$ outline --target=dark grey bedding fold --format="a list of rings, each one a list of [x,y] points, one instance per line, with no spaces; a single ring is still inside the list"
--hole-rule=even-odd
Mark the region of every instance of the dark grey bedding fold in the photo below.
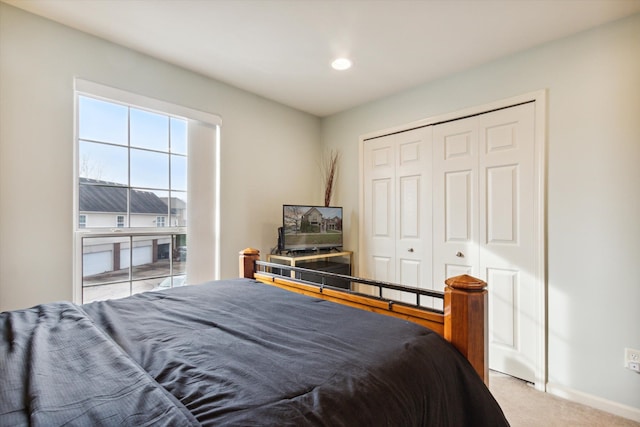
[[[128,354],[205,425],[263,426],[267,425],[388,426],[498,426],[507,424],[500,408],[471,366],[456,350],[432,331],[411,323],[288,292],[250,280],[238,279],[147,293],[124,299],[87,304],[84,309]]]
[[[0,313],[0,426],[20,426],[24,425],[43,426],[177,426],[198,425],[197,421],[176,399],[160,386],[89,319],[81,308],[69,303],[55,303],[37,306],[31,309]]]

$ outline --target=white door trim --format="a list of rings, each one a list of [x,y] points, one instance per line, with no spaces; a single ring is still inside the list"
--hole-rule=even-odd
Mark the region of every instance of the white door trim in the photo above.
[[[541,391],[545,391],[547,378],[546,351],[547,335],[546,315],[547,300],[546,257],[546,151],[547,129],[546,123],[547,111],[547,90],[540,90],[460,110],[439,115],[361,135],[359,139],[359,212],[364,213],[364,194],[363,190],[364,182],[364,143],[370,139],[408,130],[480,114],[528,102],[535,102],[534,169],[534,209],[536,217],[534,233],[537,245],[534,251],[535,255],[535,270],[539,302],[537,310],[539,314],[540,323],[538,333],[539,350],[537,356],[535,378],[535,388]],[[364,244],[364,238],[363,221],[359,221],[358,245],[362,248]],[[358,265],[362,262],[361,258],[363,251],[358,251]]]

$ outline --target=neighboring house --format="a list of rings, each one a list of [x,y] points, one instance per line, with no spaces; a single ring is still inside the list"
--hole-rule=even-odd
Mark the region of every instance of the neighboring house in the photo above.
[[[131,190],[131,212],[127,220],[127,190],[109,182],[84,178],[80,178],[79,207],[79,227],[84,228],[102,227],[106,228],[123,227],[146,227],[153,228],[185,225],[186,205],[181,199],[171,198],[171,203],[175,205],[170,216],[166,200],[149,191]],[[171,236],[165,237],[148,237],[135,239],[132,254],[128,242],[114,242],[112,238],[93,238],[84,240],[83,249],[83,276],[86,277],[127,268],[132,265],[136,266],[153,263],[169,257]]]
[[[331,230],[342,230],[342,222],[341,218],[337,217],[328,218],[324,218],[323,214],[317,209],[317,208],[313,207],[302,215],[302,224],[308,224],[313,228],[317,227],[317,231],[321,232],[325,232]]]
[[[169,198],[165,197],[160,198],[165,204],[170,201],[171,210],[170,214],[171,214],[170,222],[167,226],[186,226],[187,222],[186,203],[184,200],[174,197]]]
[[[321,213],[317,208],[314,207],[310,209],[307,212],[302,215],[302,222],[304,223],[306,222],[313,226],[318,226],[322,223],[323,217]]]
[[[131,205],[130,220],[127,220],[127,192],[125,188],[109,182],[85,178],[80,178],[79,210],[81,219],[84,215],[84,220],[80,220],[81,228],[106,227],[159,227],[185,225],[180,222],[179,216],[169,215],[169,210],[165,201],[152,192],[137,190],[131,190]],[[181,206],[180,215],[184,215],[184,201]],[[180,199],[172,198],[172,201]]]
[[[332,218],[330,218],[324,219],[324,223],[326,231],[327,230],[342,230],[342,219],[336,216]]]

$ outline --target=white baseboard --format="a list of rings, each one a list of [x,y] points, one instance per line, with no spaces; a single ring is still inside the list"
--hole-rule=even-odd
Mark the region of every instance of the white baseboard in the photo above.
[[[640,409],[615,402],[585,393],[568,388],[564,386],[550,383],[547,383],[546,387],[546,391],[551,394],[571,401],[592,407],[633,421],[640,422]]]

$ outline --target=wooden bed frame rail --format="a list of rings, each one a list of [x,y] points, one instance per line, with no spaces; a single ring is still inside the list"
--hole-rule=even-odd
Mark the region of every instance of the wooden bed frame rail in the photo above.
[[[432,329],[454,345],[469,361],[484,382],[488,385],[488,314],[487,309],[488,299],[485,281],[466,275],[449,278],[445,282],[443,313],[424,308],[402,304],[361,294],[356,294],[334,288],[328,288],[299,281],[291,278],[258,271],[256,264],[260,259],[259,250],[248,248],[240,252],[239,263],[240,277],[250,278],[291,291],[382,314],[404,319]],[[353,277],[353,282],[361,282],[367,280]]]

